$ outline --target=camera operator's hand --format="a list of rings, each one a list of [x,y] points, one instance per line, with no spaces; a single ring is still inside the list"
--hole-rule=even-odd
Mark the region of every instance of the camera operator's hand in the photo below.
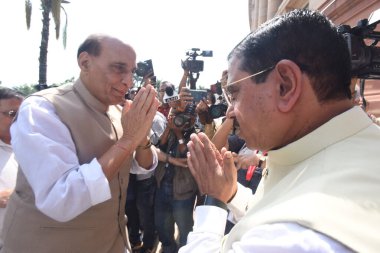
[[[204,97],[197,105],[196,108],[196,112],[198,115],[200,121],[203,125],[212,123],[212,119],[209,113],[209,108],[206,97],[205,99]]]
[[[237,169],[246,169],[250,166],[253,165],[257,165],[259,162],[259,158],[255,152],[249,149],[246,149],[245,152],[240,154],[232,153],[234,158],[235,165]]]
[[[170,157],[168,161],[169,163],[174,165],[176,166],[183,167],[187,168],[188,167],[187,158],[180,158],[174,157]]]
[[[181,60],[181,66],[184,71],[189,72],[187,61],[187,59],[183,60]]]
[[[149,74],[146,76],[144,76],[141,82],[143,84],[142,87],[145,87],[150,84],[151,85],[154,87],[156,82],[156,77],[154,76],[151,75],[153,74]]]
[[[145,86],[147,87],[142,87],[136,95],[133,102],[128,100],[127,100],[124,105],[121,119],[121,123],[123,128],[123,135],[118,142],[126,142],[125,146],[130,145],[135,148],[142,143],[146,143],[146,138],[147,134],[150,129],[159,104],[159,102],[156,97],[156,90],[150,85]]]
[[[188,88],[184,87],[183,87],[180,92],[179,97],[180,97],[179,104],[177,108],[177,110],[182,112],[185,111],[187,105],[193,103],[193,97],[192,97],[190,92]]]

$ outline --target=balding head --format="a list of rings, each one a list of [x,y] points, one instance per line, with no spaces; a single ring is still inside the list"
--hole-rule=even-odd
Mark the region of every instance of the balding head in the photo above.
[[[84,84],[91,93],[94,96],[106,105],[118,104],[123,102],[125,94],[133,85],[133,74],[136,68],[136,54],[133,48],[128,44],[114,37],[101,34],[95,34],[89,36],[79,47],[77,55],[78,64],[81,69],[80,78]]]

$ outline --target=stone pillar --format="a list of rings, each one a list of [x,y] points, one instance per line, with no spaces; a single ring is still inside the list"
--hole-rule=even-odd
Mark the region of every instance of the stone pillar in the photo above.
[[[267,14],[267,18],[268,20],[273,18],[277,12],[278,10],[278,8],[282,2],[282,0],[268,0]]]
[[[254,23],[254,15],[253,17],[254,9],[254,4],[255,0],[249,0],[248,7],[249,23],[250,27],[250,31],[253,31]]]
[[[259,6],[258,4],[259,9],[258,18],[258,26],[263,23],[267,20],[267,12],[268,0],[259,0]]]
[[[253,11],[253,13],[252,18],[253,16],[252,28],[251,26],[252,31],[256,30],[258,26],[258,22],[259,8],[259,1],[261,0],[253,0],[254,2]]]

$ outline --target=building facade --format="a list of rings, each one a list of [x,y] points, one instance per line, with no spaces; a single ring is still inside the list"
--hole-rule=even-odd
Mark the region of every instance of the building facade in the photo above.
[[[349,25],[353,27],[357,25],[358,21],[369,17],[371,13],[380,8],[380,0],[249,0],[249,18],[251,31],[253,31],[261,24],[277,15],[279,15],[290,11],[294,9],[306,8],[320,11],[332,20],[336,25],[345,24]],[[365,80],[365,84],[364,97],[368,103],[367,106],[368,112],[373,114],[377,117],[380,117],[380,80]],[[380,31],[380,23],[375,30]],[[380,42],[378,46],[380,47]]]

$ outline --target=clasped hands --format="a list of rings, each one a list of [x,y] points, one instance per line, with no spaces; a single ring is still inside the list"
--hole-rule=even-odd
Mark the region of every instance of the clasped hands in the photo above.
[[[203,132],[198,134],[192,134],[189,141],[188,146],[189,151],[187,156],[189,168],[197,183],[199,189],[202,194],[206,194],[222,201],[226,203],[233,197],[237,190],[237,175],[233,157],[231,152],[223,148],[220,153],[213,144]]]
[[[127,100],[124,105],[122,113],[121,122],[123,129],[123,137],[118,141],[124,141],[136,148],[138,145],[142,146],[146,145],[146,137],[148,134],[152,125],[153,119],[156,113],[159,103],[158,99],[156,97],[156,92],[152,85],[147,85],[146,87],[142,87],[136,95],[133,101]]]

